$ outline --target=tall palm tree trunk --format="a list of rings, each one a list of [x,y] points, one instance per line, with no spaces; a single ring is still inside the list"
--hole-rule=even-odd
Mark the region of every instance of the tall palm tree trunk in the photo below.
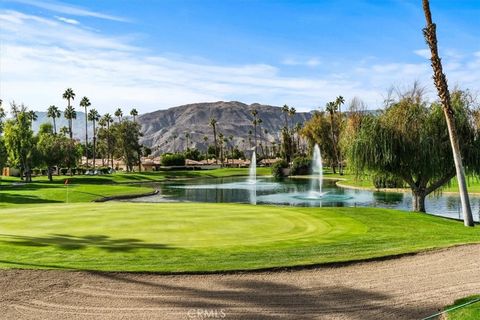
[[[434,76],[433,74],[434,83],[437,89],[442,105],[446,121],[453,154],[461,201],[464,222],[465,226],[474,226],[473,218],[467,188],[464,169],[462,162],[461,152],[455,125],[454,110],[452,109],[450,96],[446,79],[438,52],[436,30],[436,25],[432,21],[429,2],[428,0],[423,0],[423,7],[427,24],[423,31],[425,39],[430,49],[432,55],[431,60]]]
[[[96,138],[95,123],[95,119],[93,122],[93,170],[95,170],[96,162]],[[88,162],[88,157],[87,160]]]
[[[86,167],[88,167],[88,120],[87,107],[85,107],[85,151],[86,163]]]
[[[56,125],[56,117],[51,118],[53,119],[54,131],[55,136],[57,134]]]
[[[214,125],[213,127],[214,142],[215,152],[215,160],[217,165],[218,163],[218,158],[219,154],[218,151],[217,138],[216,129]]]

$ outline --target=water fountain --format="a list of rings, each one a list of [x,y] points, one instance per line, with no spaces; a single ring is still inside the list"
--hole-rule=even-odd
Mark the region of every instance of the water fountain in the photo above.
[[[322,192],[323,176],[323,167],[321,153],[318,144],[315,144],[314,149],[313,155],[312,159],[311,172],[314,177],[310,181],[310,189],[308,193],[308,198],[319,199],[325,194]]]
[[[249,177],[247,181],[247,182],[251,184],[255,184],[257,183],[256,176],[256,153],[254,149],[252,153],[251,162],[249,168]]]

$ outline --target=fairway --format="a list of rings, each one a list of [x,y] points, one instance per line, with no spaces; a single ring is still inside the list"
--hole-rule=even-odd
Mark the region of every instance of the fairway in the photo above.
[[[29,207],[3,209],[0,215],[0,268],[41,268],[119,271],[197,272],[236,270],[246,270],[355,260],[417,251],[425,249],[464,243],[480,242],[480,233],[477,228],[464,228],[461,223],[432,216],[381,209],[363,208],[303,208],[222,204],[175,203],[155,204],[117,203],[96,204],[52,204]]]

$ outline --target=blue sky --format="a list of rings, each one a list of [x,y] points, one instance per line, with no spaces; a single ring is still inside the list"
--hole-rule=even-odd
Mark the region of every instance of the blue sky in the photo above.
[[[74,1],[2,0],[0,10],[0,96],[6,101],[22,102],[34,109],[41,110],[52,104],[64,107],[61,94],[65,88],[72,87],[79,97],[87,95],[102,113],[118,107],[128,108],[137,107],[141,113],[183,104],[207,101],[230,100],[277,105],[289,104],[300,110],[311,110],[342,94],[348,101],[358,96],[372,109],[380,107],[388,88],[392,86],[407,87],[417,80],[426,86],[431,97],[435,94],[430,78],[431,73],[421,29],[425,24],[420,0],[350,1],[343,0],[325,1],[221,1],[197,0],[129,1],[123,0]],[[461,1],[431,0],[433,16],[437,24],[441,52],[450,84],[478,91],[480,82],[480,3],[476,1]]]

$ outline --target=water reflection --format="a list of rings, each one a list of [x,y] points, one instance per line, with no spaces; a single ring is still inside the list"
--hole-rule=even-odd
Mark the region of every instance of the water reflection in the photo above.
[[[349,207],[362,206],[388,208],[404,210],[411,210],[412,204],[412,197],[410,193],[396,193],[374,192],[362,190],[338,188],[333,180],[324,180],[322,188],[326,195],[319,199],[306,199],[300,195],[309,193],[309,179],[286,179],[281,182],[276,182],[270,179],[264,178],[256,184],[249,184],[245,182],[245,178],[222,178],[220,179],[201,179],[187,182],[163,183],[157,186],[160,190],[160,194],[154,196],[141,198],[133,201],[149,202],[184,201],[224,203],[274,204],[281,205],[318,207]],[[457,219],[461,218],[461,208],[459,196],[448,194],[436,194],[426,198],[426,210],[430,213]],[[472,197],[471,202],[475,220],[479,222],[480,212],[480,197]]]

